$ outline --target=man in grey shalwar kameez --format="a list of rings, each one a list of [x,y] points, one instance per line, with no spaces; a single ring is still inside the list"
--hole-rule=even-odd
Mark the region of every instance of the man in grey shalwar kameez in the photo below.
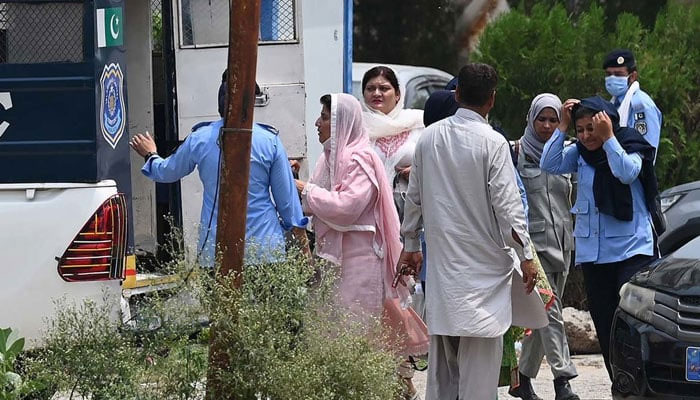
[[[427,325],[430,336],[429,363],[426,400],[492,400],[496,398],[503,345],[502,336],[511,325],[513,314],[511,295],[530,293],[535,285],[536,273],[525,214],[516,183],[507,140],[489,126],[485,118],[495,101],[496,71],[486,64],[468,64],[460,70],[456,95],[461,107],[456,114],[427,128],[417,143],[407,195],[402,232],[405,237],[404,250],[398,263],[417,267],[421,258],[419,232],[424,226],[429,266],[427,279],[431,287],[426,296]],[[537,298],[542,309],[534,319],[547,323],[540,297],[533,293],[529,297]],[[521,272],[525,286],[519,283]]]

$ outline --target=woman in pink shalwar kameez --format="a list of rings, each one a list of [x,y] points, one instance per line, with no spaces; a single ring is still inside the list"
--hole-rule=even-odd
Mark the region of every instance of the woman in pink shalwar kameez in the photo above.
[[[402,246],[399,237],[400,224],[383,164],[372,148],[362,123],[362,109],[358,100],[347,94],[334,94],[322,99],[324,105],[321,116],[316,124],[319,129],[319,139],[324,146],[324,152],[318,160],[310,181],[305,184],[299,182],[305,211],[311,214],[316,237],[316,255],[339,267],[337,290],[340,304],[356,315],[369,315],[379,318],[383,316],[386,326],[396,335],[405,340],[401,355],[422,354],[427,351],[428,337],[425,325],[410,308],[394,306],[400,303],[406,304],[409,293],[403,285],[392,288],[392,281]],[[408,323],[395,324],[397,312],[405,318],[398,318]]]

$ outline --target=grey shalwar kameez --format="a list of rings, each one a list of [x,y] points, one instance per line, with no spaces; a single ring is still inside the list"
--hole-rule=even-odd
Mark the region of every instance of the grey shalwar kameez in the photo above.
[[[512,298],[522,296],[528,300],[518,300],[518,306],[533,301],[534,306],[525,308],[533,312],[533,316],[521,315],[526,319],[547,323],[542,302],[537,294],[525,295],[522,284],[518,287],[515,282],[522,282],[518,259],[532,259],[530,240],[526,227],[525,214],[516,183],[507,141],[490,127],[482,116],[473,111],[461,107],[455,115],[432,125],[426,129],[417,144],[410,177],[402,227],[405,251],[420,251],[419,235],[421,228],[425,228],[428,263],[427,279],[433,289],[426,292],[427,327],[431,336],[426,400],[460,399],[491,400],[496,398],[503,343],[502,336],[511,325],[513,314]],[[512,237],[513,230],[524,246],[516,244]]]

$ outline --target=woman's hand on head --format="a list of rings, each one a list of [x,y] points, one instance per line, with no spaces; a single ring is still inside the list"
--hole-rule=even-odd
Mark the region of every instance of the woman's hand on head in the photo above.
[[[613,130],[612,123],[611,119],[605,111],[601,111],[594,115],[593,118],[594,133],[603,143],[614,136]]]
[[[565,101],[562,105],[561,110],[561,120],[558,128],[560,132],[566,134],[571,123],[572,117],[572,108],[581,101],[577,99],[571,98]]]

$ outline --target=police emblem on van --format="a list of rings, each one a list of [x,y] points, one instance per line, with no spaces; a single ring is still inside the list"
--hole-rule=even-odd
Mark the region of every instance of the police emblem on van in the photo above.
[[[104,67],[100,80],[101,93],[100,120],[101,129],[103,136],[113,149],[117,147],[116,146],[123,134],[126,122],[125,115],[125,108],[123,92],[123,73],[118,63],[112,63]]]

